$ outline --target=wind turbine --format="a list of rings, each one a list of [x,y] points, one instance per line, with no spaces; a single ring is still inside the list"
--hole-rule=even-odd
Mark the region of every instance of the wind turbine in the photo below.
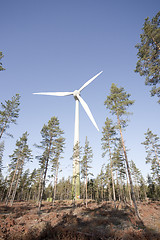
[[[79,145],[79,101],[93,124],[98,131],[99,131],[99,129],[88,106],[85,101],[84,101],[80,95],[81,91],[87,86],[96,78],[104,71],[102,71],[90,79],[78,90],[76,90],[72,92],[48,92],[32,93],[35,94],[43,95],[60,96],[66,96],[73,95],[75,100],[75,120],[74,139],[74,148],[78,143]],[[79,158],[77,155],[76,159],[73,159],[73,178],[74,180],[74,176],[76,176],[75,182],[73,181],[73,185],[75,184],[75,197],[76,199],[80,198],[80,176],[79,172],[80,172],[79,162]]]

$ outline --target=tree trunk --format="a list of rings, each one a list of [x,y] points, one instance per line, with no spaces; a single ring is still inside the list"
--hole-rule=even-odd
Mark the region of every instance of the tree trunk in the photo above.
[[[120,185],[118,180],[117,171],[116,172],[116,181],[118,192],[119,202],[121,202],[121,192]]]
[[[46,163],[46,165],[45,170],[42,182],[42,184],[41,188],[39,201],[38,206],[38,212],[40,212],[42,203],[42,199],[45,187],[46,176],[48,168],[49,156]]]
[[[5,124],[1,131],[0,136],[0,140],[5,129],[7,123],[5,123]]]
[[[39,204],[40,198],[42,188],[43,178],[44,170],[43,168],[39,181],[38,194],[37,200],[37,204]]]
[[[124,170],[126,170],[127,184],[127,189],[129,197],[130,204],[132,207],[132,203],[131,192],[128,180],[129,177],[128,176],[127,169]]]
[[[54,185],[54,191],[53,200],[53,204],[54,206],[54,202],[56,197],[56,190],[58,177],[58,161],[57,159],[56,169],[56,173]]]
[[[85,185],[86,194],[86,209],[87,207],[87,203],[88,199],[87,198],[88,198],[87,193],[87,173],[86,175],[86,185],[85,183],[86,187]]]
[[[97,183],[97,189],[96,193],[97,197],[96,195],[97,201],[98,203],[99,201],[99,188]]]
[[[22,171],[22,166],[20,170],[19,170],[17,179],[15,187],[13,192],[12,195],[10,203],[10,206],[12,206],[14,201],[17,189],[19,181]],[[23,164],[23,163],[22,162],[22,164]]]
[[[138,209],[136,202],[135,195],[133,188],[133,186],[130,170],[128,160],[126,151],[124,142],[122,133],[122,129],[121,128],[119,116],[117,114],[117,118],[120,132],[122,144],[125,158],[127,168],[129,180],[130,182],[131,191],[131,195],[133,202],[135,210],[135,212],[138,218],[140,219],[140,217]]]
[[[108,141],[109,148],[110,162],[110,167],[112,182],[112,186],[113,194],[114,206],[116,209],[116,202],[115,189],[114,179],[112,165],[112,160],[110,146]]]
[[[47,158],[45,168],[46,169],[41,172],[44,173],[44,178],[42,174],[43,179],[42,177],[42,182],[40,196],[38,206],[38,213],[39,213],[41,209],[42,201],[43,194],[45,187],[46,176],[48,168],[49,159],[51,146],[52,141],[52,137],[50,140],[49,146],[47,150],[48,150],[48,152],[47,156],[48,154]]]
[[[110,180],[108,178],[108,189],[109,197],[109,201],[112,201],[111,190],[110,184]]]
[[[123,185],[122,178],[120,178],[120,193],[121,201],[125,202],[124,201],[124,196]]]
[[[103,203],[104,200],[104,193],[103,180],[101,183],[102,190],[101,191],[101,199]]]
[[[16,166],[13,177],[12,178],[12,179],[9,190],[6,197],[6,207],[8,205],[8,201],[11,194],[13,184],[15,177],[18,167],[19,163],[19,156],[17,160]]]

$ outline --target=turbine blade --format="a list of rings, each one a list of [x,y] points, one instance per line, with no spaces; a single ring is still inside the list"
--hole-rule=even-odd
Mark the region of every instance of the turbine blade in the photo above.
[[[96,75],[86,82],[79,90],[80,91],[81,91],[87,86],[96,78],[104,71],[102,71]]]
[[[83,107],[91,121],[92,121],[93,125],[95,126],[98,131],[99,131],[99,129],[96,123],[90,110],[88,106],[84,100],[82,99],[80,95],[77,95],[77,97]]]
[[[66,96],[73,95],[73,92],[42,92],[38,93],[34,93],[32,94],[46,95],[59,96]]]

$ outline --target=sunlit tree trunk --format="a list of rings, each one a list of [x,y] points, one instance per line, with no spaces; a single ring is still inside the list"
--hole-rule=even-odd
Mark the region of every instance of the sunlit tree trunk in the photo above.
[[[86,208],[87,206],[88,199],[87,190],[87,173],[86,175],[86,181],[85,179],[86,182],[85,187],[85,191],[86,193],[85,192],[86,198]]]
[[[58,160],[57,158],[56,171],[56,172],[54,184],[54,189],[53,202],[53,206],[56,198],[56,196],[57,185],[58,175]]]
[[[13,192],[12,195],[10,203],[11,207],[12,206],[15,198],[18,185],[20,178],[20,177],[22,173],[22,170],[23,162],[22,165],[20,169],[19,170],[17,178],[15,187]]]
[[[108,142],[109,148],[110,162],[110,168],[112,181],[112,185],[113,195],[114,205],[116,209],[116,201],[115,190],[115,186],[113,173],[112,160],[110,146]]]
[[[126,151],[124,142],[123,137],[122,131],[121,129],[120,120],[117,114],[117,118],[120,132],[122,144],[125,158],[127,168],[129,180],[130,181],[131,193],[131,197],[133,201],[134,206],[137,217],[140,218],[139,212],[137,207],[135,195],[133,188],[133,185],[131,175],[129,166],[128,159]]]
[[[10,197],[12,189],[16,174],[19,164],[19,157],[17,160],[16,167],[14,171],[14,175],[13,175],[11,183],[6,197],[6,205],[8,205],[8,201]]]
[[[38,212],[40,212],[41,208],[43,195],[45,187],[46,176],[48,168],[49,157],[48,156],[46,163],[44,174],[42,184],[41,192],[40,193],[40,197],[38,205]]]

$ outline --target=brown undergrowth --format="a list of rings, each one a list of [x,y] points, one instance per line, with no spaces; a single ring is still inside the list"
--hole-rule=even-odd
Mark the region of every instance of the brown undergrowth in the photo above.
[[[53,207],[51,203],[44,202],[40,213],[38,215],[35,203],[23,202],[15,202],[12,207],[7,207],[2,202],[0,205],[0,240],[60,240],[58,239],[67,240],[103,240],[107,239],[124,240],[130,240],[134,239],[139,240],[143,239],[146,240],[160,240],[160,202],[139,203],[138,206],[142,221],[139,221],[134,214],[134,209],[128,205],[117,204],[116,210],[111,202],[105,202],[98,204],[94,202],[89,202],[87,209],[83,203],[80,203],[74,207],[70,201],[57,201]]]

